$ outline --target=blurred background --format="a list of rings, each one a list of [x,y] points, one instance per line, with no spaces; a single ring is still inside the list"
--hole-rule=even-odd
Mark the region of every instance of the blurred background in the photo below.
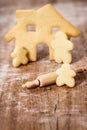
[[[37,5],[41,5],[49,3],[59,3],[57,2],[61,3],[59,2],[67,3],[65,2],[70,2],[83,1],[81,2],[86,1],[87,1],[87,0],[0,0],[0,6],[4,6],[11,5],[9,6],[14,5],[25,5],[27,3],[29,5],[33,6]]]

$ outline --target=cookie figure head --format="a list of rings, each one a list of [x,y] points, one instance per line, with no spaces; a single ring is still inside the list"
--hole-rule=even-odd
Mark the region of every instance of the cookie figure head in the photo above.
[[[75,83],[74,77],[76,76],[76,72],[73,70],[72,69],[70,65],[71,64],[64,63],[66,64],[61,65],[63,66],[57,70],[56,73],[58,76],[56,80],[56,82],[57,86],[61,86],[65,84],[66,85],[70,87],[74,87]]]
[[[59,63],[63,62],[64,63],[71,63],[72,59],[72,57],[70,52],[73,48],[73,44],[70,40],[69,41],[67,36],[64,32],[60,31],[56,33],[55,38],[52,42],[51,45],[54,51],[54,60]]]

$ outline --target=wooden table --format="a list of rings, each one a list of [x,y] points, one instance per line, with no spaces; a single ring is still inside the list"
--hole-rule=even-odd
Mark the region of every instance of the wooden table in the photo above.
[[[28,89],[24,89],[20,86],[26,81],[35,79],[38,75],[49,72],[54,71],[58,66],[58,64],[53,61],[49,61],[48,54],[48,47],[44,45],[42,45],[38,46],[38,60],[37,62],[29,63],[28,65],[22,66],[18,68],[14,68],[12,65],[12,60],[10,56],[10,54],[13,50],[14,46],[13,42],[9,43],[5,42],[4,37],[8,30],[12,27],[13,27],[16,22],[15,11],[16,9],[31,8],[28,4],[19,6],[21,5],[8,6],[0,7],[0,62],[0,130],[87,130],[87,71],[82,73],[77,74],[76,79],[76,87],[74,88],[68,88],[67,86],[59,87],[55,85],[50,86],[42,88],[38,88],[29,90]],[[81,30],[81,35],[77,38],[71,40],[74,42],[73,59],[73,63],[80,60],[81,57],[87,56],[87,2],[75,2],[69,1],[71,2],[63,3],[60,2],[54,5],[63,15]],[[39,7],[35,7],[33,8],[37,8]]]

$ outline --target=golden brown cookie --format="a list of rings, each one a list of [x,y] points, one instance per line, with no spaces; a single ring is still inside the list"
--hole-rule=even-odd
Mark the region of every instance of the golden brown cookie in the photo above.
[[[79,35],[79,30],[62,16],[52,5],[49,4],[45,6],[36,11],[37,10],[17,10],[16,13],[18,20],[18,22],[16,26],[7,33],[6,37],[5,37],[8,42],[14,39],[15,39],[15,49],[16,47],[21,48],[19,47],[24,48],[28,51],[28,56],[30,61],[36,61],[37,59],[37,48],[38,44],[44,43],[45,45],[46,43],[49,48],[50,61],[54,59],[54,52],[52,48],[51,47],[51,42],[54,38],[54,35],[52,31],[53,28],[58,28],[62,31],[66,33],[69,37],[75,37]],[[35,27],[36,30],[34,31],[30,31],[29,32],[28,27],[31,26],[31,25]],[[12,64],[14,65],[12,66],[16,66],[15,67],[20,65],[21,63],[22,65],[22,58],[20,62],[18,62],[20,60],[16,60],[16,61],[17,65]],[[13,58],[13,64],[14,62],[14,56]],[[16,53],[19,53],[17,50]],[[26,57],[25,55],[24,59]],[[15,58],[16,59],[16,55]],[[25,63],[27,63],[26,61]]]

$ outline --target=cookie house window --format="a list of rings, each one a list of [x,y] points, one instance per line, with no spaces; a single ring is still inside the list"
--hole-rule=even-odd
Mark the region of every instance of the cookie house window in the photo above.
[[[31,31],[35,32],[36,30],[36,26],[34,25],[28,25],[27,30],[28,32]]]
[[[60,29],[56,27],[55,27],[53,28],[52,29],[52,33],[55,34],[56,34],[56,31],[57,33]]]

